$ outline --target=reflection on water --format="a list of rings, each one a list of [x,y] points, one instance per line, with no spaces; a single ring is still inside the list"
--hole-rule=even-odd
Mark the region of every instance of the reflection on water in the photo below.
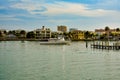
[[[91,49],[89,45],[90,43],[89,41],[88,45],[88,48],[86,48],[86,43],[84,42],[72,42],[71,45],[40,45],[39,42],[28,42],[26,41],[23,43],[19,41],[15,41],[7,42],[2,41],[0,44],[0,80],[120,80],[120,76],[119,78],[120,72],[120,56],[119,51],[107,50]]]

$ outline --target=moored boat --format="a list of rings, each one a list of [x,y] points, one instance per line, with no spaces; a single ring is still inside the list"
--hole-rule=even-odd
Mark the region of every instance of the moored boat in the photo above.
[[[40,42],[41,45],[66,45],[70,44],[70,41],[65,41],[65,39],[63,38],[51,38],[46,42]]]

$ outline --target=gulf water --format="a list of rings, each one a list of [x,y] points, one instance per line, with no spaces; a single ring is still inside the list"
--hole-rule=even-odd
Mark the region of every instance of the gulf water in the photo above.
[[[29,41],[25,41],[24,43],[20,41],[4,41],[0,42],[0,80],[120,80],[120,51],[118,50],[106,50],[94,49],[90,48],[90,46],[91,42],[88,43],[88,48],[86,48],[86,46],[85,42],[82,41],[78,42],[73,42],[69,45],[40,45],[39,42]]]

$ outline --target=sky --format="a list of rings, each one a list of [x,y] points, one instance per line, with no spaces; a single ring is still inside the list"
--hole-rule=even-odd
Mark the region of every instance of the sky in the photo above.
[[[68,27],[68,29],[72,28],[76,28],[80,30],[89,30],[93,31],[94,29],[98,29],[103,28],[103,29],[107,26],[108,26],[113,29],[114,28],[120,28],[120,0],[0,0],[0,29],[4,29],[11,30],[18,29],[33,30],[41,28],[43,26],[44,26],[51,29],[51,30],[55,31],[57,30],[57,26],[62,25],[64,25]]]

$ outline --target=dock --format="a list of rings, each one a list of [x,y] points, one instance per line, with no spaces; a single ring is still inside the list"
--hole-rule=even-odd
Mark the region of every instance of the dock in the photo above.
[[[112,50],[120,50],[120,43],[116,43],[118,42],[111,44],[108,43],[110,42],[98,42],[91,44],[91,48],[101,49]]]

